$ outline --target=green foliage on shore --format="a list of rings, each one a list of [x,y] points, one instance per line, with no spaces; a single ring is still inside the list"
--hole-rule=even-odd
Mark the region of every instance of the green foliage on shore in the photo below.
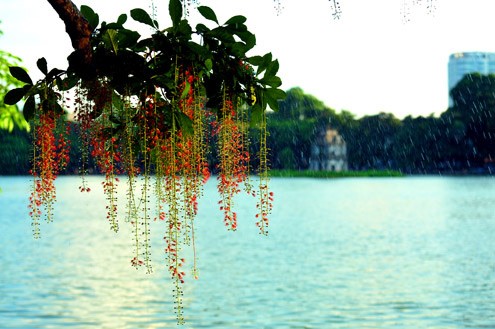
[[[340,172],[328,171],[300,170],[271,170],[271,177],[296,177],[319,178],[337,178],[360,177],[401,177],[405,176],[402,172],[393,170],[376,170],[354,171],[342,171]]]
[[[337,130],[347,143],[347,156],[349,169],[353,171],[382,170],[392,170],[410,174],[461,174],[480,173],[491,174],[495,169],[495,75],[468,74],[464,77],[452,91],[454,105],[439,116],[416,117],[408,116],[401,120],[390,113],[380,113],[359,118],[347,111],[338,112],[326,106],[313,96],[304,93],[301,88],[290,89],[285,100],[280,103],[280,111],[269,115],[267,120],[269,133],[268,146],[271,151],[271,164],[273,169],[281,170],[290,169],[301,171],[308,170],[312,144],[322,129],[331,128]]]
[[[13,125],[11,133],[8,130],[0,129],[0,174],[5,175],[11,175],[28,174],[30,167],[31,143],[32,142],[30,134],[25,130]]]
[[[20,112],[17,105],[8,105],[4,103],[4,96],[10,89],[23,86],[22,84],[10,74],[9,67],[17,65],[21,62],[21,59],[6,51],[0,50],[0,123],[0,130],[7,130],[12,133],[15,127],[17,127],[21,129],[28,130],[29,126]],[[0,29],[0,37],[3,33]]]

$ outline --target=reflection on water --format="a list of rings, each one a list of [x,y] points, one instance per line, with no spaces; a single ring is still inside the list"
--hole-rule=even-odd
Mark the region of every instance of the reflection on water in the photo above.
[[[272,186],[276,197],[269,237],[260,236],[254,224],[254,199],[246,197],[237,199],[240,220],[238,232],[225,232],[217,206],[214,180],[207,187],[196,224],[200,280],[189,279],[185,286],[186,328],[495,328],[495,180],[488,178],[416,177],[412,178],[319,180],[315,179],[272,179]],[[29,179],[1,177],[0,212],[0,328],[161,328],[176,327],[170,283],[163,265],[160,223],[154,223],[154,273],[148,275],[130,266],[132,248],[130,234],[123,221],[119,234],[112,233],[104,219],[105,208],[97,177],[92,182],[92,194],[78,193],[78,178],[62,177],[58,184],[59,191],[55,223],[42,225],[42,240],[32,240],[27,208]]]

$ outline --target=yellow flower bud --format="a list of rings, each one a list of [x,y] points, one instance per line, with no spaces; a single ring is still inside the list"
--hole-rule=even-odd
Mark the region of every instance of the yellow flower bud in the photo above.
[[[251,86],[250,89],[250,102],[251,100],[250,104],[251,106],[255,104],[256,103],[256,99],[255,90],[253,86]]]

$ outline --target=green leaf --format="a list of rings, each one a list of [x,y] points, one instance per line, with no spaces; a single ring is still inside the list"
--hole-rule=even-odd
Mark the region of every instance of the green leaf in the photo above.
[[[33,85],[27,84],[23,86],[22,89],[23,89],[25,93],[25,97],[27,94],[27,96],[29,95],[32,88],[33,88],[34,90]]]
[[[212,70],[213,66],[213,64],[212,60],[208,58],[208,59],[205,60],[205,66],[208,72]]]
[[[274,88],[280,87],[282,84],[282,82],[280,78],[276,76],[267,76],[265,72],[265,76],[263,79],[259,80],[260,83],[264,85],[267,85]]]
[[[135,20],[139,22],[150,26],[154,28],[155,28],[153,21],[149,15],[145,10],[138,8],[131,10],[131,17]]]
[[[4,129],[12,132],[15,126],[19,128],[28,132],[30,131],[30,126],[23,117],[22,112],[19,112],[17,106],[7,106],[0,109],[0,129]]]
[[[2,115],[1,117],[0,115],[0,130],[8,130],[9,134],[10,133],[13,131],[14,127],[14,122],[12,118],[10,116],[6,115]]]
[[[35,103],[35,97],[33,96],[29,96],[31,97],[28,97],[24,105],[23,110],[23,115],[26,121],[29,121],[34,118],[35,108],[36,104]]]
[[[257,103],[251,108],[250,127],[252,127],[252,128],[256,127],[262,122],[263,110],[261,106]]]
[[[267,67],[264,77],[275,76],[277,73],[279,69],[279,64],[278,60],[275,60],[271,62]]]
[[[14,123],[11,119],[11,121],[9,121],[8,130],[10,134],[13,130],[14,126]]]
[[[114,114],[112,112],[109,117],[109,121],[117,125],[118,125],[122,124],[121,120]]]
[[[279,106],[278,101],[269,97],[266,98],[266,99],[269,106],[272,110],[278,112],[279,108]]]
[[[68,76],[66,79],[60,80],[57,81],[57,85],[58,89],[62,91],[66,91],[71,89],[78,83],[79,79],[79,77],[72,75],[73,76]]]
[[[243,16],[242,15],[238,15],[230,18],[225,24],[226,25],[230,25],[241,24],[245,23],[247,19]]]
[[[149,38],[147,38],[141,40],[134,45],[136,51],[143,51],[147,48],[150,48],[154,46],[153,39]],[[135,40],[137,40],[140,38],[138,37],[139,38]]]
[[[186,81],[186,85],[180,97],[180,99],[185,99],[187,96],[189,92],[191,87],[190,83]]]
[[[169,13],[174,27],[178,26],[182,18],[183,11],[182,4],[180,0],[170,0],[169,5]]]
[[[38,60],[36,64],[37,64],[37,66],[43,74],[47,75],[48,70],[47,69],[47,62],[45,58],[43,57],[39,59]]]
[[[270,97],[277,100],[284,100],[286,97],[286,92],[280,89],[274,88],[270,88],[266,89],[266,94]]]
[[[116,30],[110,29],[108,31],[107,29],[105,33],[102,37],[103,41],[104,41],[107,48],[110,48],[114,50],[115,54],[119,53],[118,52],[117,32]]]
[[[97,28],[99,23],[99,16],[93,10],[93,9],[86,5],[82,5],[80,9],[81,12],[84,17],[88,22],[90,26],[93,30]]]
[[[123,108],[124,106],[124,104],[122,98],[117,92],[113,91],[112,94],[112,107],[115,109],[119,110]]]
[[[218,24],[219,24],[215,13],[210,7],[204,6],[199,6],[197,9],[203,17],[209,20],[213,21]]]
[[[248,50],[253,48],[256,44],[256,39],[255,35],[247,31],[242,31],[244,32],[239,32],[235,33],[240,37],[240,39],[246,43],[246,46]]]
[[[208,50],[204,47],[194,42],[190,41],[189,40],[188,45],[189,49],[199,56],[204,57],[208,56]]]
[[[12,66],[8,68],[12,76],[18,80],[25,83],[30,84],[32,85],[33,83],[31,79],[27,73],[23,68],[16,66]]]
[[[269,88],[265,90],[265,98],[268,104],[272,110],[277,111],[279,110],[279,100],[283,100],[286,96],[286,93],[282,90],[273,88]]]
[[[140,35],[138,32],[126,29],[120,29],[117,34],[117,42],[119,46],[120,49],[123,49],[130,48],[136,45],[140,37]]]
[[[54,101],[53,107],[53,111],[58,114],[64,114],[65,112],[61,105],[58,102]]]
[[[223,42],[229,43],[233,43],[236,42],[236,41],[232,32],[228,29],[224,27],[221,26],[211,30],[210,35],[214,37]]]
[[[256,75],[258,75],[262,73],[272,62],[272,54],[270,53],[266,53],[262,58],[262,63],[257,65],[258,67],[256,71]]]
[[[194,131],[193,124],[192,120],[185,114],[181,112],[176,112],[179,125],[182,131],[185,135],[192,135]]]
[[[151,78],[151,81],[156,85],[163,88],[171,89],[175,87],[174,80],[174,79],[168,76],[164,75],[156,75]]]
[[[4,98],[4,103],[8,105],[13,105],[20,101],[24,96],[26,93],[25,89],[23,88],[15,88],[6,93],[5,97]]]
[[[205,25],[201,23],[196,25],[196,29],[198,33],[205,33],[210,31],[210,29]]]
[[[105,25],[105,29],[102,29],[103,31],[107,29],[112,29],[117,30],[122,28],[122,25],[119,24],[115,22],[116,23],[110,23]]]
[[[187,20],[181,20],[181,22],[180,21],[179,26],[178,31],[184,36],[188,39],[191,39],[192,29]]]
[[[241,58],[246,56],[245,55],[247,48],[245,44],[241,42],[236,42],[231,45],[231,50],[234,56]]]
[[[14,124],[18,126],[19,128],[28,132],[30,131],[30,126],[28,122],[25,119],[22,113],[23,112],[18,111],[17,105],[13,107],[11,107],[10,112],[11,112],[11,116],[13,119]]]
[[[261,56],[255,56],[248,58],[247,61],[248,62],[253,65],[256,66],[260,66],[264,61],[263,57]]]
[[[65,71],[55,68],[54,68],[47,73],[47,77],[52,78],[56,76],[58,76],[64,73],[65,73]]]
[[[119,25],[123,25],[127,20],[127,16],[126,14],[122,14],[118,17],[117,22]]]

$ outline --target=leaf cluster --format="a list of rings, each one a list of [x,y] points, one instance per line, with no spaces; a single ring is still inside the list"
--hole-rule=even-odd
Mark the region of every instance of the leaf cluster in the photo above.
[[[28,122],[34,118],[36,107],[36,96],[38,96],[40,101],[44,106],[41,107],[62,113],[64,112],[59,103],[61,96],[58,91],[71,89],[75,84],[70,87],[66,85],[68,77],[64,80],[60,77],[67,72],[55,68],[48,71],[47,62],[45,58],[40,58],[37,62],[37,66],[45,76],[41,81],[35,84],[24,68],[17,66],[13,66],[9,67],[10,74],[20,82],[24,83],[24,86],[15,88],[6,93],[4,99],[5,104],[14,105],[24,98],[26,99],[23,110],[24,117]],[[65,82],[65,88],[63,87]]]
[[[178,68],[190,68],[197,77],[208,108],[217,112],[221,105],[222,96],[225,92],[232,93],[251,107],[252,119],[254,124],[268,106],[274,110],[278,110],[278,101],[285,97],[285,92],[278,88],[283,84],[277,75],[279,67],[278,61],[273,59],[271,53],[260,56],[248,56],[247,53],[256,45],[256,39],[245,24],[246,20],[245,16],[235,16],[220,24],[215,13],[211,8],[204,6],[198,7],[199,13],[207,20],[217,25],[212,28],[200,23],[193,28],[183,14],[183,9],[180,0],[170,0],[169,10],[173,25],[161,30],[159,24],[145,10],[137,8],[130,11],[130,16],[133,20],[151,27],[153,31],[151,36],[144,38],[136,31],[124,27],[129,17],[122,13],[115,22],[100,22],[98,15],[89,6],[82,6],[81,11],[93,30],[91,40],[93,51],[93,59],[89,66],[80,62],[75,51],[69,57],[69,67],[65,70],[52,69],[48,70],[46,61],[43,57],[36,63],[46,78],[34,83],[24,69],[17,67],[10,67],[10,74],[25,85],[15,88],[5,95],[5,104],[14,104],[25,97],[26,101],[24,115],[28,121],[34,117],[36,100],[49,103],[48,109],[61,110],[59,103],[60,91],[69,90],[79,83],[83,84],[96,81],[107,84],[113,92],[119,95],[137,96],[141,101],[150,95],[159,95],[161,112],[170,114],[174,108],[171,104],[185,95],[177,87],[176,77]],[[188,125],[187,120],[183,120],[182,125]]]

